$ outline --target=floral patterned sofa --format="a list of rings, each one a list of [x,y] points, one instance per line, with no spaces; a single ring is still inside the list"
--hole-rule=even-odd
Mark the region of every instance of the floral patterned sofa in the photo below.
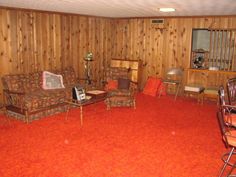
[[[65,88],[55,89],[46,90],[42,88],[43,81],[42,78],[43,71],[26,74],[22,74],[6,75],[2,77],[4,99],[8,116],[16,118],[24,121],[28,123],[33,120],[38,119],[50,115],[66,111],[67,104],[65,102],[66,99],[70,99],[72,97],[71,90],[77,83],[75,74],[74,69],[70,67],[59,71],[50,71],[53,73],[62,75],[63,79],[63,83]]]

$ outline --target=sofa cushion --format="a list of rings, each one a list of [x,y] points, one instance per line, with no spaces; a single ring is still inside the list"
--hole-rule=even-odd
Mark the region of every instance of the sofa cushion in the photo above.
[[[23,107],[26,108],[31,111],[34,111],[49,107],[50,106],[65,102],[66,96],[66,94],[65,89],[57,89],[55,90],[40,90],[36,91],[28,92],[24,97]]]
[[[105,86],[105,89],[106,91],[110,90],[114,90],[118,88],[118,81],[116,80],[109,80]]]
[[[130,79],[122,78],[118,78],[118,89],[129,89],[130,85]]]
[[[42,88],[46,90],[53,89],[58,89],[65,88],[64,83],[63,85],[63,80],[62,75],[55,74],[47,71],[44,71],[43,74],[43,83]]]
[[[155,77],[149,77],[147,81],[143,90],[143,93],[147,95],[154,96],[156,96],[158,89],[162,82],[161,81],[161,80]]]
[[[42,85],[42,71],[38,71],[40,72],[29,73],[29,74],[25,76],[25,80],[23,81],[24,85],[25,91],[28,92],[39,90],[41,89]]]

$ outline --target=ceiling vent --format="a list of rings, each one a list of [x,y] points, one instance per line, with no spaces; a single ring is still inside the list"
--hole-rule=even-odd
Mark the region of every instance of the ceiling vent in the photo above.
[[[164,24],[164,19],[152,19],[151,22],[153,24]]]

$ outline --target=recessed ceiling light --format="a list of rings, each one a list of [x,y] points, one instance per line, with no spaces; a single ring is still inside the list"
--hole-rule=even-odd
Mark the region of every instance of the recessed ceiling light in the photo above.
[[[173,8],[160,8],[159,11],[164,12],[174,12],[176,10]]]

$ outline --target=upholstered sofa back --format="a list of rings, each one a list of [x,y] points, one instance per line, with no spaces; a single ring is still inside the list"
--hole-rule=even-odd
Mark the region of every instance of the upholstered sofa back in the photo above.
[[[120,78],[129,78],[129,70],[127,68],[117,67],[110,67],[106,69],[105,72],[105,76],[106,80],[118,80]]]
[[[27,74],[16,74],[6,75],[2,77],[2,81],[4,89],[6,89],[10,91],[23,92],[29,92],[37,90],[42,89],[42,71],[38,71],[40,72],[36,72]],[[61,74],[63,77],[63,82],[66,88],[67,87],[73,85],[76,83],[76,78],[74,70],[72,67],[71,67],[58,71],[50,71],[53,73],[57,74]]]

